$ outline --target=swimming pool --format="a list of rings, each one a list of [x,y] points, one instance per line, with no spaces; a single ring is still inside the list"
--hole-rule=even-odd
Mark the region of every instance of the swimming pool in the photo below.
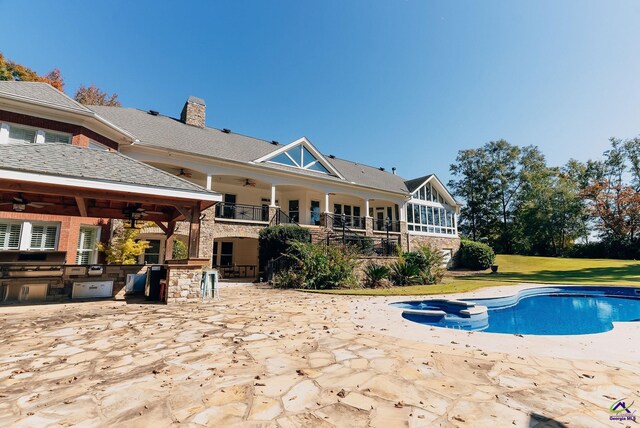
[[[408,320],[427,325],[471,331],[478,331],[509,334],[538,335],[574,335],[606,332],[613,328],[612,322],[627,322],[640,321],[640,289],[628,287],[541,287],[523,290],[515,295],[507,297],[457,300],[435,299],[395,303],[392,305],[403,309],[403,317]]]

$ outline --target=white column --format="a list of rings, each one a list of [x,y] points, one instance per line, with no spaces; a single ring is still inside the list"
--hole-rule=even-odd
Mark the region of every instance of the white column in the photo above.
[[[35,142],[38,144],[42,144],[45,143],[45,135],[44,131],[40,130],[38,130],[36,134],[36,138]]]
[[[369,199],[365,199],[365,215],[366,217],[370,217],[370,203]]]
[[[399,205],[400,208],[399,212],[400,218],[396,220],[402,221],[405,221],[405,217],[404,213],[405,207],[405,203],[403,202],[402,201]]]
[[[211,190],[212,188],[212,176],[211,174],[207,174],[206,183],[206,188],[207,190]]]
[[[325,193],[325,203],[324,212],[326,213],[330,213],[329,208],[329,193]]]
[[[276,187],[277,186],[273,185],[271,187],[271,200],[270,207],[276,207]]]
[[[9,125],[3,122],[0,126],[0,144],[7,144],[9,141]]]
[[[26,250],[30,249],[32,232],[32,223],[28,221],[22,223],[21,237],[19,249],[22,250]]]

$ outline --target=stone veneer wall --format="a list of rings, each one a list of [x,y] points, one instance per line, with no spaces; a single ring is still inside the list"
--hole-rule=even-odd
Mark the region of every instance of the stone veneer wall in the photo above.
[[[202,275],[202,265],[175,264],[177,265],[167,265],[167,304],[184,303],[196,303],[201,301],[202,296],[200,286]]]
[[[370,264],[383,265],[389,267],[393,263],[398,260],[398,256],[387,256],[389,257],[381,256],[369,256],[365,257],[361,257],[357,259],[358,263],[355,270],[355,274],[359,281],[363,281],[366,277],[364,271],[365,267]]]
[[[202,128],[206,127],[205,114],[206,110],[206,106],[195,102],[187,101],[181,113],[181,121],[187,125],[196,126]]]

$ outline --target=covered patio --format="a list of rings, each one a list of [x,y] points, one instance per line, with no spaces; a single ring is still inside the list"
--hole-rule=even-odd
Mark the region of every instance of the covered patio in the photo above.
[[[200,281],[199,272],[211,262],[211,239],[201,234],[201,225],[206,217],[203,212],[221,200],[220,195],[163,171],[112,151],[83,148],[67,144],[20,144],[0,144],[0,212],[23,213],[123,220],[128,227],[135,227],[137,222],[153,222],[167,235],[166,254],[171,254],[172,238],[178,222],[188,222],[188,259],[179,261],[169,261],[160,269],[166,272],[166,289],[162,300],[171,302],[199,300]],[[112,265],[92,268],[86,266],[71,266],[60,262],[59,255],[56,261],[47,261],[49,251],[2,251],[4,262],[0,263],[0,286],[6,289],[39,282],[43,284],[51,282],[50,276],[56,277],[56,287],[47,287],[44,300],[55,295],[72,295],[71,288],[84,281],[96,282],[113,280],[112,295],[116,294],[124,284],[117,266]],[[59,288],[57,293],[52,292],[53,288]],[[47,275],[41,275],[47,269]]]

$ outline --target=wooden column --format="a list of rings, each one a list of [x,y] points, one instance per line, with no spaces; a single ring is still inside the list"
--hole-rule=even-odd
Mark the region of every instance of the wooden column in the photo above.
[[[200,225],[200,220],[201,210],[199,204],[194,204],[191,210],[189,236],[189,247],[188,249],[189,259],[195,259],[199,258]]]
[[[167,229],[165,232],[166,236],[165,251],[165,260],[169,260],[173,259],[174,235],[175,231],[176,223],[175,221],[169,221]]]

